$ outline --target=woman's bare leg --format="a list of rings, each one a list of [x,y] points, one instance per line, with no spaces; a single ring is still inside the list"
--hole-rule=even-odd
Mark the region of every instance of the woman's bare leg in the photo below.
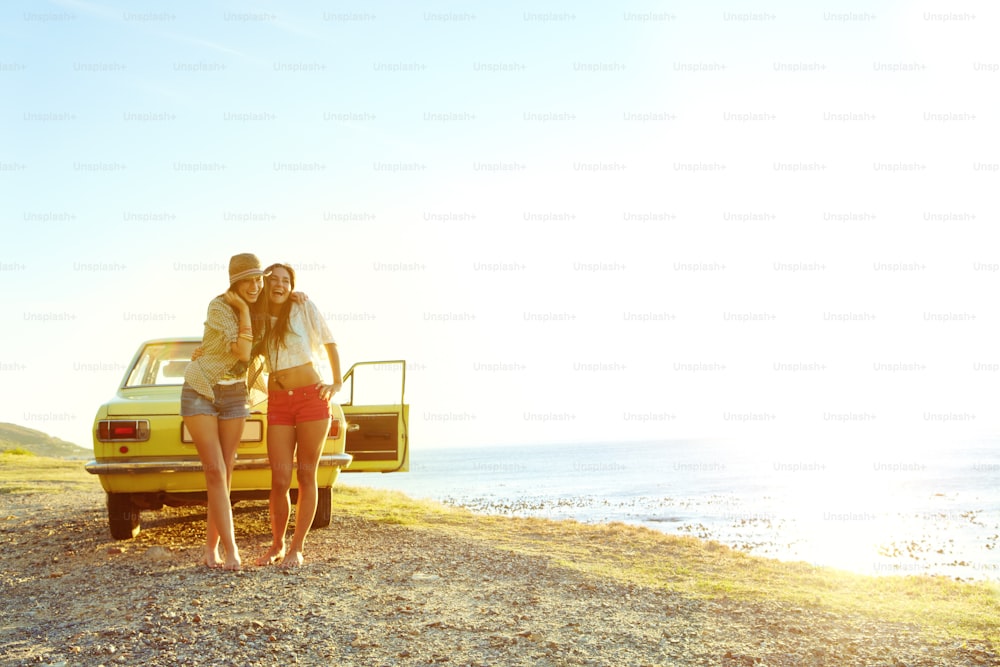
[[[225,420],[221,423],[214,415],[196,415],[183,418],[191,433],[203,467],[206,480],[207,498],[206,563],[212,566],[218,566],[218,548],[220,541],[225,553],[224,569],[240,570],[239,554],[235,542],[231,505],[229,495],[229,480],[232,463],[228,464],[219,430],[232,430],[232,422],[240,422],[239,427],[242,433],[242,420]],[[231,460],[235,455],[235,449],[227,442]]]
[[[297,452],[296,474],[298,483],[298,496],[295,519],[295,530],[282,566],[287,567],[302,565],[305,541],[316,513],[318,498],[317,477],[318,465],[330,426],[330,419],[304,422],[296,426]]]
[[[272,533],[272,542],[268,550],[254,562],[258,565],[266,565],[280,562],[285,556],[285,544],[284,539],[289,520],[291,507],[289,491],[294,463],[296,430],[293,425],[268,425],[267,444],[272,480],[269,501],[269,510]]]
[[[230,532],[232,539],[232,550],[227,546],[225,555],[226,559],[223,568],[237,570],[241,569],[241,560],[235,540],[235,528],[233,522],[231,497],[232,477],[239,444],[244,428],[245,418],[235,418],[231,419],[219,420],[219,427],[220,441],[226,474],[226,496],[225,500]],[[223,537],[220,530],[220,542]]]

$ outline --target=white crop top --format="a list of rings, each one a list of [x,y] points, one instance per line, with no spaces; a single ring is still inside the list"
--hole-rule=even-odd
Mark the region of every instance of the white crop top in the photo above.
[[[329,363],[324,348],[325,344],[336,342],[322,316],[312,301],[308,301],[303,304],[292,302],[288,330],[284,346],[279,346],[274,341],[268,343],[266,359],[268,372],[278,371],[312,362],[319,364],[321,368]]]

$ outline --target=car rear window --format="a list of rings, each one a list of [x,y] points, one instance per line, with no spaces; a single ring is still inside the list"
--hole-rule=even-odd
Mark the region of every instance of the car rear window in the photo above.
[[[167,342],[167,343],[146,344],[131,370],[124,386],[129,387],[160,385],[169,386],[174,385],[179,386],[183,384],[184,373],[199,342]]]

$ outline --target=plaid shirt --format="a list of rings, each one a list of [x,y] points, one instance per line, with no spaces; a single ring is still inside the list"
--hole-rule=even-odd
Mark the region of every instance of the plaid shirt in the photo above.
[[[185,382],[203,396],[214,401],[214,385],[224,378],[239,378],[246,379],[248,363],[243,362],[231,351],[231,344],[238,341],[239,333],[239,319],[233,308],[226,303],[221,295],[211,301],[208,308],[202,343],[203,355],[189,363],[185,373]]]

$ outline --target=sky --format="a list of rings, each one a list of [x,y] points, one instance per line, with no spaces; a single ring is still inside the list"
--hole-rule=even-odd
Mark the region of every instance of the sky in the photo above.
[[[4,280],[0,418],[89,447],[94,412],[115,391],[135,350],[147,338],[201,335],[207,302],[226,288],[229,256],[245,251],[298,267],[298,288],[320,307],[336,336],[344,367],[365,360],[406,359],[412,447],[588,441],[609,443],[696,438],[813,443],[928,442],[935,446],[996,435],[1000,359],[997,314],[1000,48],[994,3],[476,2],[104,2],[15,0],[0,7],[0,275]]]

